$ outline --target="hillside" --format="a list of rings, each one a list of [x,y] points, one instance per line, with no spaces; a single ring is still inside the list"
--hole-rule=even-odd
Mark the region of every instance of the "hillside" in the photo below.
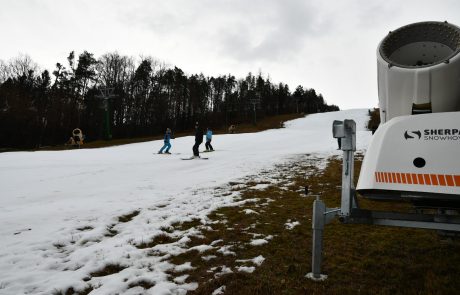
[[[328,202],[336,202],[340,177],[340,163],[335,160],[340,154],[331,133],[332,120],[354,119],[357,123],[357,141],[359,151],[364,152],[372,134],[364,128],[368,118],[366,109],[309,115],[286,123],[286,128],[254,133],[217,135],[212,139],[216,152],[205,154],[210,160],[183,161],[179,158],[190,156],[194,137],[184,137],[173,140],[172,155],[156,155],[162,140],[99,149],[6,153],[0,154],[1,215],[0,220],[0,294],[30,293],[35,294],[112,294],[119,292],[126,294],[180,294],[193,290],[199,294],[209,294],[226,285],[228,294],[235,294],[235,284],[239,283],[248,287],[240,294],[277,294],[279,288],[292,288],[291,294],[297,294],[309,286],[321,294],[328,285],[332,292],[352,291],[357,285],[347,289],[339,281],[345,279],[337,268],[338,257],[326,257],[326,271],[332,272],[334,278],[324,285],[315,285],[308,281],[294,283],[288,281],[308,271],[312,196],[322,194]],[[271,276],[284,277],[273,272],[273,265],[278,263],[280,271],[286,267],[289,275],[277,282]],[[325,248],[335,253],[341,246],[328,240]],[[310,198],[302,195],[303,185],[310,185],[312,192]],[[343,234],[332,224],[331,231],[343,239]],[[289,259],[297,256],[302,257],[299,267]],[[267,276],[268,281],[260,281],[261,272]],[[210,273],[212,281],[203,280]],[[288,241],[298,240],[294,245]],[[326,239],[331,237],[326,230]]]

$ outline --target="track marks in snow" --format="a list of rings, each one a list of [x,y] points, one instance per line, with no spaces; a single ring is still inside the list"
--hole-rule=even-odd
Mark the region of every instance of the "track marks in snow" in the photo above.
[[[273,209],[280,191],[298,191],[301,198],[304,187],[299,187],[297,179],[289,175],[305,172],[303,177],[318,170],[317,165],[323,160],[310,155],[302,155],[292,159],[288,162],[218,188],[189,192],[193,197],[183,198],[179,201],[171,199],[162,201],[147,208],[130,210],[123,214],[113,217],[111,222],[102,225],[96,218],[94,222],[82,221],[82,225],[74,230],[71,240],[55,242],[56,257],[68,271],[75,271],[81,280],[76,286],[103,288],[105,277],[110,278],[131,292],[146,290],[152,291],[163,287],[170,290],[193,290],[199,287],[200,276],[208,277],[212,280],[219,280],[230,274],[239,273],[252,274],[267,258],[261,255],[241,257],[242,253],[260,251],[276,239],[278,233],[270,234],[274,225],[273,220],[260,221],[260,216]],[[78,256],[80,252],[88,252],[101,257],[101,263],[94,265],[84,265],[85,257],[80,264],[72,262],[72,256]],[[136,269],[148,269],[158,280],[144,278],[133,275]],[[105,258],[107,248],[117,251],[121,250],[117,260]],[[136,232],[152,233],[148,236],[133,236],[132,232]],[[239,220],[241,215],[245,216],[244,221]],[[280,225],[285,228],[286,219]],[[302,164],[292,165],[296,160]],[[202,202],[205,196],[209,201]],[[274,188],[278,193],[272,195]],[[167,283],[163,280],[167,276]]]

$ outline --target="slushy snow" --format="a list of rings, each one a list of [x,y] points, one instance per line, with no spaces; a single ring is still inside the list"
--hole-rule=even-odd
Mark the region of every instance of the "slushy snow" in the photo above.
[[[337,142],[332,136],[331,128],[333,120],[355,119],[357,126],[357,149],[365,150],[372,134],[364,129],[369,116],[367,109],[361,109],[309,115],[304,118],[286,122],[286,128],[256,133],[213,135],[213,144],[218,151],[207,154],[208,161],[181,161],[180,157],[192,155],[193,135],[172,140],[172,156],[156,155],[162,144],[162,140],[104,148],[57,151],[19,152],[0,153],[0,294],[48,294],[69,289],[82,290],[90,284],[95,288],[90,294],[136,293],[141,287],[129,288],[142,280],[150,282],[155,286],[144,291],[148,294],[183,294],[198,287],[196,283],[185,283],[185,277],[169,278],[167,271],[193,269],[189,262],[178,266],[168,262],[167,257],[188,251],[184,246],[193,234],[200,234],[189,231],[186,236],[170,236],[178,242],[142,249],[135,246],[165,233],[164,229],[170,228],[173,223],[199,219],[206,227],[206,215],[216,208],[234,203],[238,192],[230,193],[229,184],[281,163],[294,160],[299,155],[312,154],[325,160],[331,156],[341,154],[337,149]],[[223,254],[235,255],[227,245],[196,246],[207,260],[206,250],[219,247]],[[108,265],[118,265],[121,271],[105,276],[94,276],[95,273]],[[223,265],[216,277],[233,271]],[[125,220],[119,217],[130,214],[131,218]],[[250,271],[240,267],[238,271]],[[246,199],[239,204],[251,201]]]

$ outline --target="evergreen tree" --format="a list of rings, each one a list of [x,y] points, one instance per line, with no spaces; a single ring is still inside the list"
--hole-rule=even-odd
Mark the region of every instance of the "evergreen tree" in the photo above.
[[[245,78],[237,80],[232,74],[214,77],[207,77],[202,74],[186,75],[179,67],[170,67],[150,57],[142,57],[137,65],[134,58],[121,55],[116,52],[104,54],[97,60],[92,53],[85,51],[76,58],[75,52],[71,51],[67,58],[67,64],[57,63],[51,77],[48,71],[39,72],[36,64],[27,56],[20,56],[7,62],[0,61],[0,145],[4,148],[28,148],[46,145],[61,144],[67,140],[74,128],[81,127],[89,140],[102,139],[104,135],[102,131],[105,123],[109,123],[115,138],[152,135],[162,133],[166,127],[174,128],[175,132],[192,129],[197,120],[216,128],[251,121],[253,117],[253,105],[251,101],[255,99],[261,101],[257,111],[257,118],[273,115],[300,112],[310,113],[339,110],[337,106],[327,104],[321,94],[317,94],[314,88],[307,89],[300,85],[291,93],[287,84],[282,83],[274,84],[260,72],[255,76],[250,72]],[[101,88],[114,88],[107,117],[99,97]]]

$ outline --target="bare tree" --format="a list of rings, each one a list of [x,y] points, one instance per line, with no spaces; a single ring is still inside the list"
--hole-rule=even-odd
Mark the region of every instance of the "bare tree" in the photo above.
[[[8,79],[9,75],[9,70],[7,64],[7,63],[0,59],[0,84],[4,82]]]
[[[119,85],[125,85],[131,78],[135,70],[134,58],[130,57],[121,55],[116,52],[108,53],[99,58],[99,61],[97,65],[97,71],[99,75],[98,80],[102,85],[113,87]]]
[[[39,69],[39,68],[38,64],[34,62],[30,56],[25,54],[20,54],[20,55],[10,60],[7,65],[9,77],[19,77],[25,75],[29,75],[30,72],[36,73]]]

